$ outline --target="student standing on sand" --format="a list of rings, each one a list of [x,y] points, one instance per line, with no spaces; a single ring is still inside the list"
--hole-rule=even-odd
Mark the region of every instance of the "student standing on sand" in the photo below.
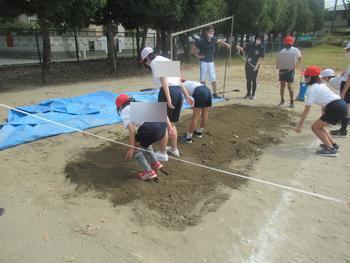
[[[279,70],[280,92],[281,100],[279,104],[279,106],[280,106],[284,105],[285,101],[284,97],[285,87],[287,83],[290,97],[290,108],[295,108],[294,100],[294,96],[293,85],[295,73],[295,68],[301,63],[302,57],[300,52],[298,48],[293,47],[294,41],[293,37],[291,36],[287,36],[284,40],[285,48],[280,51],[280,53],[296,54],[295,55],[295,65],[293,68],[289,69],[281,69]]]
[[[166,136],[167,123],[155,122],[149,122],[139,123],[131,122],[130,109],[130,103],[134,100],[126,94],[120,94],[116,100],[117,111],[121,116],[123,123],[124,127],[129,130],[129,144],[131,146],[127,152],[126,157],[127,160],[132,160],[130,159],[135,158],[143,168],[145,170],[137,175],[142,180],[147,180],[152,179],[157,177],[156,171],[162,168],[164,166],[158,161],[157,161],[155,153],[153,151],[152,144],[161,140]],[[143,151],[132,147],[132,146],[145,148],[144,149],[148,151]],[[147,157],[149,160],[148,162]]]
[[[144,64],[151,67],[154,81],[156,87],[160,89],[158,96],[158,102],[167,102],[167,112],[168,118],[171,123],[172,132],[171,136],[169,133],[171,147],[164,149],[157,153],[158,160],[163,161],[168,161],[167,151],[177,157],[181,156],[177,147],[177,130],[175,124],[179,121],[181,109],[183,102],[182,92],[184,96],[189,104],[193,103],[186,90],[182,87],[180,78],[176,77],[161,77],[159,78],[155,76],[155,66],[157,62],[164,61],[172,61],[165,57],[154,54],[153,49],[149,47],[145,47],[141,53],[141,57]]]
[[[344,118],[348,115],[348,108],[346,102],[328,88],[326,84],[321,83],[320,74],[320,69],[315,66],[310,66],[304,71],[305,81],[308,86],[306,97],[305,107],[299,123],[295,129],[297,133],[301,132],[305,120],[310,110],[312,104],[319,104],[322,108],[323,114],[317,121],[313,123],[311,128],[313,132],[323,143],[319,147],[323,148],[315,153],[319,155],[330,157],[334,157],[338,155],[339,147],[326,128],[329,124],[334,125]]]
[[[190,126],[186,135],[182,136],[181,139],[184,142],[188,143],[192,143],[193,134],[202,139],[203,134],[208,118],[209,109],[212,105],[212,95],[210,89],[206,86],[198,82],[182,80],[182,84],[186,89],[189,95],[194,98],[194,104],[192,118]],[[201,115],[201,120],[200,125],[197,129],[198,120]]]
[[[246,98],[255,99],[255,95],[257,86],[257,79],[261,60],[264,56],[264,49],[262,45],[262,43],[263,37],[260,35],[256,35],[254,44],[250,44],[243,48],[238,45],[236,47],[240,52],[244,52],[246,55],[245,71],[247,84],[247,92],[244,98]]]
[[[208,26],[205,30],[205,37],[194,44],[196,45],[192,47],[192,51],[196,57],[200,60],[200,81],[204,86],[206,83],[207,76],[212,85],[213,91],[213,98],[219,98],[217,90],[217,86],[215,69],[214,58],[216,44],[219,44],[229,49],[230,45],[226,43],[222,40],[218,40],[214,35],[215,31],[213,26]]]
[[[350,108],[350,63],[349,65],[345,71],[342,75],[343,76],[340,88],[340,97],[345,100],[348,105],[349,110]],[[341,127],[339,130],[335,130],[331,131],[331,134],[335,136],[347,136],[348,134],[347,127],[349,123],[349,118],[347,115],[347,117],[343,119],[341,123]],[[346,54],[345,52],[346,58],[350,60],[350,43],[349,41],[347,45],[345,48]]]

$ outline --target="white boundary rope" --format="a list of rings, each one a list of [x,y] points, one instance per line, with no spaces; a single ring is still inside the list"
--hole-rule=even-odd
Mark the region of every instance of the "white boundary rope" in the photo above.
[[[256,178],[250,177],[227,171],[196,163],[192,162],[182,159],[170,156],[169,158],[180,162],[199,167],[209,170],[221,173],[226,174],[256,182],[286,190],[292,191],[313,197],[322,199],[337,203],[348,204],[349,206],[349,202],[336,198],[317,193],[312,192],[303,190],[288,186]],[[0,103],[0,107],[6,108],[36,118],[47,122],[53,124],[78,132],[97,138],[103,140],[111,142],[128,147],[132,147],[146,152],[148,151],[140,147],[136,147],[129,145],[129,144],[114,140],[85,131],[57,122],[26,112]]]

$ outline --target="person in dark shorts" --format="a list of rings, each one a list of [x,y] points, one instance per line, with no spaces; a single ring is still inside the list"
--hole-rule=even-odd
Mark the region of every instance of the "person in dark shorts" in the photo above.
[[[280,53],[284,53],[291,54],[295,55],[295,64],[293,68],[289,69],[281,69],[279,70],[280,92],[281,100],[279,104],[279,106],[283,106],[285,102],[284,95],[286,84],[287,84],[289,92],[290,98],[290,108],[295,108],[294,100],[294,96],[293,85],[295,73],[295,69],[301,62],[302,57],[300,52],[298,48],[293,47],[294,41],[293,37],[291,36],[287,36],[284,40],[285,48],[280,51]]]
[[[319,68],[315,66],[310,66],[304,71],[305,81],[308,85],[308,89],[306,95],[305,107],[298,124],[294,130],[298,133],[301,132],[304,122],[310,110],[312,104],[317,104],[322,107],[323,113],[321,117],[317,121],[313,123],[311,128],[314,134],[322,141],[321,149],[315,153],[322,156],[334,157],[338,155],[339,147],[325,126],[336,124],[348,115],[348,108],[346,102],[340,98],[340,96],[336,94],[328,88],[326,84],[322,83],[319,76],[320,72]]]
[[[349,111],[350,109],[350,64],[342,75],[343,78],[341,83],[340,90],[340,94],[341,98],[345,100],[348,105]],[[348,116],[347,117],[343,119],[341,123],[341,127],[339,130],[335,130],[331,131],[331,134],[335,136],[347,136],[348,132],[347,128],[350,120]],[[345,52],[346,58],[350,60],[350,43],[349,41],[347,45],[345,48],[346,54]]]
[[[245,71],[247,84],[247,92],[244,98],[246,98],[255,99],[257,84],[257,79],[261,60],[264,56],[264,49],[262,45],[263,38],[260,34],[255,37],[255,41],[254,44],[250,44],[243,48],[238,45],[236,47],[240,52],[244,52],[246,55]]]
[[[141,57],[144,64],[152,68],[153,79],[156,87],[160,89],[158,96],[158,102],[167,102],[167,108],[168,118],[171,124],[169,132],[170,141],[171,147],[165,147],[161,146],[161,151],[157,153],[158,159],[164,161],[168,160],[167,151],[178,158],[180,155],[179,151],[177,147],[177,130],[175,124],[179,121],[181,109],[183,101],[182,93],[186,99],[191,105],[192,100],[187,93],[185,89],[182,88],[180,77],[162,77],[160,78],[155,76],[155,67],[157,62],[172,61],[165,57],[154,54],[153,49],[149,47],[145,47],[141,53]]]
[[[181,136],[181,141],[189,143],[192,143],[193,134],[201,138],[207,123],[209,110],[212,105],[212,95],[210,89],[206,86],[198,82],[194,81],[182,80],[182,84],[185,88],[190,96],[194,97],[194,104],[192,118],[191,123],[186,135]],[[197,127],[199,118],[201,115],[201,121],[199,127]]]
[[[123,122],[124,127],[129,130],[129,145],[131,146],[127,152],[126,157],[127,160],[132,160],[130,159],[135,158],[140,164],[143,168],[145,170],[137,175],[142,180],[147,180],[152,179],[157,177],[156,171],[164,167],[157,159],[152,147],[152,144],[161,140],[166,136],[167,123],[155,122],[149,122],[139,123],[131,122],[130,109],[130,104],[133,99],[125,94],[121,94],[117,97],[116,102],[117,110],[121,117]],[[138,147],[142,147],[147,151],[143,151],[135,148],[132,146]]]

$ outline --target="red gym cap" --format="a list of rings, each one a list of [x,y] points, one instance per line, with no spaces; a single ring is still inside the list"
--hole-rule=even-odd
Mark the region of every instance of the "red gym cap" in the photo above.
[[[311,66],[307,68],[306,68],[303,73],[304,76],[310,76],[312,77],[319,76],[321,72],[320,68],[316,66]]]
[[[130,97],[128,95],[124,94],[120,94],[117,98],[115,102],[117,107],[117,109],[121,108],[124,104],[130,100]]]
[[[284,44],[293,45],[294,43],[294,38],[291,36],[287,36],[284,40]]]

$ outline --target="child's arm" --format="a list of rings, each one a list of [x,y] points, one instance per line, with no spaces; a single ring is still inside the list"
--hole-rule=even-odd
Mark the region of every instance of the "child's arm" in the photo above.
[[[204,55],[200,55],[199,52],[199,51],[195,44],[193,44],[191,49],[191,53],[193,53],[197,59],[201,59],[205,57]]]
[[[135,140],[135,135],[136,133],[134,125],[131,123],[128,124],[129,135],[129,139],[128,141],[130,146],[127,152],[126,157],[127,160],[131,160],[134,154],[134,153],[137,149],[133,148],[135,147],[132,147],[136,145]]]
[[[232,48],[231,47],[230,44],[229,44],[224,41],[220,39],[217,41],[218,44],[227,48],[228,49]]]
[[[193,99],[190,97],[187,91],[187,90],[181,80],[179,81],[182,92],[184,95],[186,100],[191,107],[192,108],[194,103]]]
[[[304,110],[302,114],[299,122],[297,126],[294,130],[295,132],[300,133],[302,129],[304,122],[310,110],[311,106],[312,105],[305,105]]]
[[[340,95],[342,100],[343,99],[344,99],[346,94],[349,89],[350,85],[350,76],[346,82],[345,81],[344,87]]]
[[[166,97],[167,98],[167,102],[168,106],[170,109],[174,109],[175,108],[172,104],[172,102],[169,89],[169,85],[167,79],[165,77],[161,77],[160,80],[163,89]]]

